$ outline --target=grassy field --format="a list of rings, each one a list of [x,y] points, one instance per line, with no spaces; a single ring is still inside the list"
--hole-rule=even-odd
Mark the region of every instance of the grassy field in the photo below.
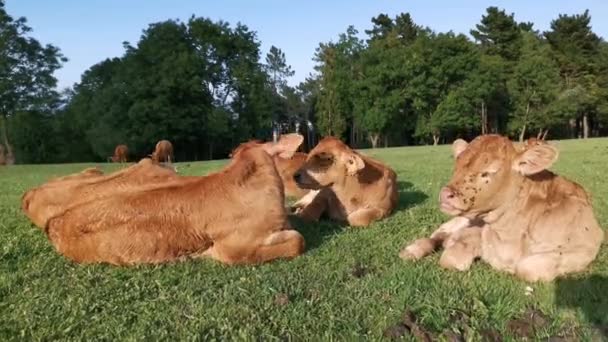
[[[478,262],[466,274],[439,269],[437,254],[415,264],[398,259],[398,252],[405,243],[428,234],[447,218],[438,211],[437,196],[440,188],[450,177],[452,162],[449,146],[384,149],[364,152],[384,160],[397,171],[400,185],[400,206],[394,215],[365,229],[353,229],[326,222],[310,225],[293,222],[307,240],[307,252],[300,258],[252,267],[227,267],[212,261],[202,260],[156,266],[122,268],[103,265],[79,266],[58,255],[43,233],[31,224],[20,211],[20,197],[24,191],[52,177],[78,171],[91,164],[0,167],[0,340],[117,340],[202,340],[228,338],[232,340],[381,340],[386,335],[414,339],[424,330],[439,340],[461,334],[474,341],[500,336],[506,341],[521,338],[546,339],[553,336],[586,340],[599,340],[608,330],[608,246],[604,245],[597,260],[588,272],[547,284],[532,284],[533,293],[526,293],[527,284]],[[582,184],[592,194],[595,211],[602,228],[608,227],[608,139],[557,142],[562,154],[554,170]],[[221,167],[221,162],[179,164],[180,173],[201,175]],[[416,323],[400,324],[406,311],[416,314]],[[107,171],[118,169],[117,165],[101,165]]]

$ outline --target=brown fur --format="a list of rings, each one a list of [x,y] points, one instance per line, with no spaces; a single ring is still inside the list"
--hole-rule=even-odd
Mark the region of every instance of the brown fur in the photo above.
[[[114,151],[114,155],[110,157],[110,160],[115,163],[125,163],[127,162],[128,152],[128,147],[125,145],[117,145]]]
[[[279,156],[274,156],[273,160],[283,182],[285,191],[285,196],[300,199],[311,190],[299,188],[293,177],[297,170],[305,164],[307,157],[307,153],[297,152],[290,158],[283,158]]]
[[[108,175],[103,175],[101,171],[93,168],[87,169],[79,173],[55,179],[28,191],[22,197],[22,209],[26,215],[36,226],[43,228],[50,218],[77,204],[101,198],[117,193],[130,191],[135,188],[147,184],[159,184],[178,177],[174,171],[160,166],[148,159],[143,159],[139,163]]]
[[[546,170],[557,160],[558,151],[554,147],[542,141],[529,141],[524,148],[518,149],[506,138],[496,135],[486,135],[477,138],[469,144],[458,141],[453,144],[456,163],[452,179],[440,194],[441,210],[455,217],[436,230],[430,238],[417,240],[403,250],[400,255],[405,259],[418,259],[428,254],[441,245],[445,248],[439,263],[444,267],[462,270],[468,269],[475,258],[480,257],[496,269],[512,273],[527,281],[550,281],[559,276],[584,270],[595,258],[602,242],[604,233],[596,221],[588,195],[581,186]]]
[[[308,220],[318,220],[322,214],[326,213],[331,218],[338,221],[348,222],[352,226],[367,226],[372,222],[386,217],[392,213],[398,203],[398,190],[396,180],[396,173],[386,165],[369,157],[362,155],[351,149],[337,138],[327,137],[320,141],[318,145],[309,153],[306,162],[295,175],[295,179],[299,187],[317,190],[308,194],[297,203],[297,215]]]
[[[172,163],[174,160],[173,150],[173,146],[170,141],[166,140],[161,140],[156,144],[155,149],[151,156],[152,160],[159,162],[165,162]]]
[[[304,238],[289,226],[285,209],[282,183],[270,155],[296,150],[301,140],[294,148],[289,136],[275,144],[264,144],[248,143],[235,154],[230,164],[221,171],[207,176],[172,179],[161,184],[144,185],[134,189],[73,206],[49,220],[46,229],[49,238],[59,252],[72,260],[83,263],[104,262],[119,265],[128,265],[142,263],[159,263],[180,260],[186,257],[209,257],[228,264],[264,262],[278,258],[290,258],[300,255],[304,249]]]

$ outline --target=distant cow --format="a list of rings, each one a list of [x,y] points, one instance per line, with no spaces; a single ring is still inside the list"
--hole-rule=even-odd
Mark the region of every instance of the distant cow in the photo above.
[[[141,263],[160,263],[190,258],[209,257],[227,264],[258,263],[280,258],[293,258],[304,252],[304,238],[296,231],[291,229],[284,206],[284,197],[281,180],[272,161],[272,155],[282,154],[287,157],[296,150],[303,139],[298,135],[286,135],[275,144],[246,143],[234,154],[230,163],[222,170],[207,176],[180,178],[161,184],[146,185],[124,192],[74,206],[50,219],[46,227],[48,237],[58,251],[71,260],[82,263],[104,262],[119,265],[129,265]]]
[[[64,211],[71,206],[105,197],[109,195],[132,190],[134,188],[147,184],[158,184],[179,177],[174,171],[160,166],[149,159],[143,159],[139,163],[105,176],[99,169],[90,168],[78,173],[54,179],[42,185],[27,191],[22,197],[22,209],[28,218],[38,227],[44,228],[50,218]]]
[[[429,238],[419,239],[401,251],[400,256],[405,259],[419,259],[429,254],[441,245],[445,249],[440,259],[440,266],[463,271],[469,269],[474,259],[479,257],[496,269],[514,274],[527,281],[550,281],[559,276],[584,270],[595,258],[602,242],[604,233],[596,221],[588,195],[581,186],[547,170],[557,160],[558,152],[556,148],[544,142],[533,140],[522,149],[516,149],[510,139],[496,135],[485,135],[477,138],[469,144],[460,139],[454,142],[453,149],[456,160],[452,179],[440,192],[439,200],[441,211],[455,217],[438,228]]]
[[[371,158],[358,153],[339,140],[333,137],[327,137],[320,141],[316,147],[308,154],[306,162],[294,175],[294,179],[299,187],[318,191],[310,193],[299,201],[297,215],[307,220],[318,220],[323,213],[327,213],[331,219],[348,222],[352,226],[366,226],[375,221],[386,217],[392,213],[398,203],[398,191],[395,172],[384,164]]]
[[[112,162],[117,163],[126,163],[127,161],[128,152],[128,148],[126,145],[122,144],[121,145],[117,145],[114,151],[114,155],[109,158]]]
[[[152,160],[159,162],[167,162],[171,164],[174,159],[173,156],[173,146],[170,141],[166,140],[160,140],[155,147],[155,151],[151,155]]]

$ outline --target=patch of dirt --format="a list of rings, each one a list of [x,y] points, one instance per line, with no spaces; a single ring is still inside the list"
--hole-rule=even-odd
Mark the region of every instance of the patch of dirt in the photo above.
[[[430,342],[434,340],[433,335],[429,332],[423,327],[418,324],[416,318],[414,314],[411,310],[406,309],[402,317],[402,321],[394,325],[387,328],[383,333],[384,337],[392,339],[397,339],[407,335],[410,335],[414,337],[416,341],[426,342]]]
[[[488,329],[485,329],[480,332],[481,337],[481,341],[486,342],[502,342],[503,340],[501,334],[495,329],[490,329],[492,328]]]
[[[545,327],[550,323],[548,317],[540,311],[535,309],[529,309],[519,318],[515,318],[510,320],[507,324],[507,330],[512,336],[517,337],[523,339],[528,339],[534,337],[537,331]]]
[[[370,269],[364,265],[360,263],[356,263],[352,268],[350,272],[351,275],[356,278],[361,278],[365,276],[370,273]]]
[[[276,293],[274,300],[274,304],[278,306],[284,306],[290,303],[290,300],[288,295],[284,293],[278,293],[277,295]]]

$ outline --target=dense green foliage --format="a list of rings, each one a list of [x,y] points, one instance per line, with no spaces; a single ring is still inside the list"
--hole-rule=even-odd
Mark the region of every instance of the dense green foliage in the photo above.
[[[429,234],[447,218],[437,208],[438,191],[449,179],[453,160],[448,146],[363,150],[390,164],[398,174],[400,201],[395,214],[364,229],[353,229],[325,221],[318,224],[307,224],[294,220],[293,226],[304,234],[307,246],[305,254],[291,261],[278,261],[263,265],[227,267],[210,260],[193,260],[160,266],[116,267],[104,265],[77,265],[58,255],[43,232],[29,222],[20,210],[20,198],[24,191],[52,177],[79,171],[92,164],[46,165],[42,166],[20,165],[0,169],[0,310],[0,340],[262,340],[325,341],[380,340],[384,330],[400,320],[406,307],[414,311],[425,328],[436,333],[466,329],[470,341],[481,341],[483,330],[494,328],[508,342],[515,328],[509,321],[531,306],[550,316],[530,341],[547,341],[549,336],[579,334],[587,338],[569,336],[573,341],[602,341],[589,335],[593,326],[608,326],[608,246],[603,247],[597,259],[586,272],[546,284],[529,284],[491,269],[487,264],[476,262],[468,273],[442,270],[438,265],[438,253],[415,264],[398,259],[399,248],[415,239]],[[601,226],[608,227],[608,185],[603,171],[608,160],[608,139],[558,141],[560,155],[555,171],[578,182],[591,191],[594,208]],[[199,163],[178,163],[179,172],[190,175],[201,175],[221,167],[225,160]],[[100,164],[105,171],[118,169],[118,165]],[[527,285],[535,291],[526,296]]]
[[[531,23],[517,23],[513,15],[491,6],[470,32],[472,38],[451,32],[437,32],[417,24],[407,12],[393,18],[383,13],[371,19],[371,27],[361,33],[351,26],[334,41],[320,43],[314,56],[315,72],[297,87],[290,87],[287,81],[294,73],[280,48],[272,46],[266,56],[262,56],[256,33],[243,24],[232,25],[192,16],[186,23],[172,20],[151,24],[135,44],[125,43],[123,56],[101,61],[84,72],[80,81],[61,95],[56,93],[53,73],[64,60],[57,47],[42,45],[30,36],[24,18],[14,19],[7,15],[0,0],[0,75],[0,96],[2,127],[4,145],[14,145],[17,162],[26,163],[105,160],[117,144],[128,144],[133,159],[150,154],[156,141],[169,138],[174,144],[178,160],[195,160],[225,157],[237,143],[253,138],[270,139],[274,121],[284,131],[298,129],[305,134],[305,119],[314,122],[318,135],[336,135],[356,147],[438,143],[494,132],[521,138],[532,136],[559,138],[602,136],[608,134],[608,44],[592,31],[590,13],[558,16],[546,32],[537,32]]]

